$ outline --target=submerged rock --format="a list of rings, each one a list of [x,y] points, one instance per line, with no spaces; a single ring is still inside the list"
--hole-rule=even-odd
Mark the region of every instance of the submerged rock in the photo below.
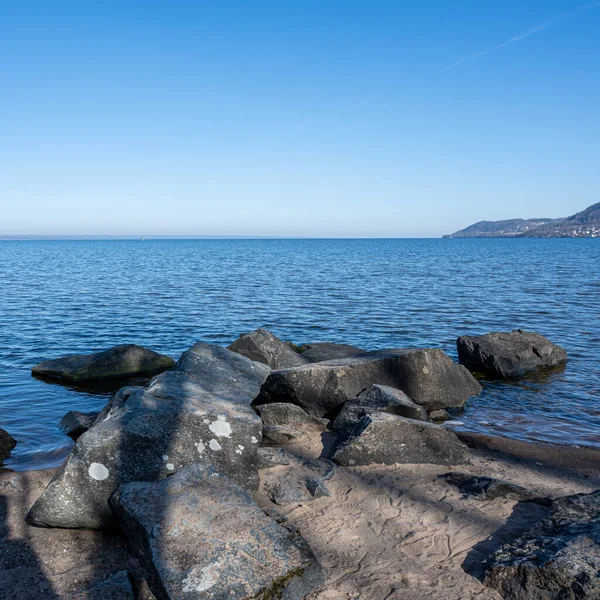
[[[42,362],[32,368],[33,374],[55,379],[77,382],[105,379],[126,377],[136,375],[157,373],[175,366],[175,361],[169,357],[136,345],[130,344],[113,347],[105,351],[91,354],[67,356]]]
[[[461,407],[470,396],[480,393],[482,388],[466,368],[455,363],[440,349],[393,349],[367,353],[354,357],[328,361],[272,372],[262,388],[257,404],[272,402],[290,402],[299,406],[311,415],[322,417],[334,410],[372,384],[380,384],[400,389],[416,403],[430,410],[447,407]]]
[[[0,428],[0,463],[10,456],[11,452],[17,444],[16,440],[11,436],[4,430]]]
[[[113,525],[113,517],[107,500],[119,484],[131,481],[154,481],[176,472],[184,466],[197,462],[210,465],[248,489],[255,490],[258,486],[257,458],[256,451],[261,439],[262,423],[250,405],[268,374],[269,368],[216,345],[197,343],[182,356],[175,369],[155,377],[146,389],[137,387],[124,388],[116,395],[106,416],[80,437],[66,462],[28,513],[28,521],[38,525],[78,528],[105,528]]]
[[[492,377],[505,378],[518,377],[541,368],[555,367],[567,362],[567,352],[562,348],[539,334],[520,330],[515,330],[511,332],[495,332],[480,336],[463,336],[458,338],[457,343],[459,361],[472,371],[480,372]]]
[[[350,357],[365,353],[365,350],[356,347],[351,345],[331,343],[313,343],[309,344],[304,344],[298,347],[297,352],[307,361],[311,363]]]
[[[158,599],[188,598],[192,600],[241,600],[250,598],[300,600],[324,582],[324,573],[308,545],[297,531],[280,524],[258,507],[250,495],[226,477],[199,465],[190,465],[172,477],[157,483],[135,482],[121,485],[111,500],[120,525],[134,554],[139,557],[151,575],[150,587]]]
[[[428,417],[426,409],[416,404],[402,391],[388,386],[375,384],[359,393],[356,397],[349,400],[344,404],[340,413],[333,422],[333,428],[337,430],[352,428],[358,424],[364,416],[376,411],[390,413],[417,420],[427,421]]]
[[[274,369],[280,369],[298,366],[306,364],[307,360],[294,351],[289,345],[278,338],[267,330],[260,328],[256,330],[242,335],[238,339],[228,346],[229,350],[236,352],[254,361],[263,363]]]
[[[590,494],[579,494],[560,498],[554,501],[551,514],[542,520],[526,533],[513,542],[503,546],[492,556],[491,563],[484,580],[485,585],[496,589],[505,600],[597,600],[600,596],[600,489]]]
[[[99,414],[98,412],[91,412],[87,413],[75,411],[70,411],[60,420],[59,427],[64,434],[76,441],[83,433],[92,427]]]
[[[365,417],[335,449],[333,460],[343,466],[402,463],[451,465],[470,463],[467,447],[459,440],[455,434],[443,427],[427,422],[413,420],[383,412],[373,412]]]

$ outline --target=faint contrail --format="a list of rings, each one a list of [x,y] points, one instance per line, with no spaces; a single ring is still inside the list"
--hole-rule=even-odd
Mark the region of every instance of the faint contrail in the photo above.
[[[476,54],[460,60],[438,71],[437,74],[445,72],[463,64],[473,61],[528,37],[543,30],[556,23],[563,20],[577,15],[590,10],[596,7],[600,6],[600,0],[589,2],[558,16],[546,20],[514,36],[502,43]]]

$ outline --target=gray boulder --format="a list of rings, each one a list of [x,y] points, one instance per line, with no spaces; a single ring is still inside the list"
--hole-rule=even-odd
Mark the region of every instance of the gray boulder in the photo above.
[[[126,377],[136,375],[157,373],[173,367],[176,362],[169,357],[139,346],[131,344],[112,347],[107,350],[97,353],[81,355],[72,355],[42,362],[32,368],[33,374],[55,379],[77,382]]]
[[[470,396],[480,393],[482,388],[466,368],[455,363],[440,349],[393,349],[367,353],[354,357],[328,361],[272,372],[263,386],[256,403],[289,402],[298,405],[311,415],[322,417],[373,384],[387,385],[402,390],[416,403],[430,410],[447,407],[461,407]]]
[[[480,372],[491,377],[504,378],[518,377],[541,368],[555,367],[567,362],[567,352],[561,347],[552,343],[546,338],[536,333],[519,330],[509,332],[494,332],[480,336],[463,336],[458,338],[457,343],[459,361],[472,371]]]
[[[366,351],[351,345],[331,343],[312,343],[310,344],[304,344],[298,347],[297,352],[307,361],[311,363],[350,357],[362,354]]]
[[[413,420],[387,413],[373,412],[365,417],[334,450],[333,460],[343,466],[404,463],[421,464],[434,464],[447,465],[470,463],[467,447],[459,440],[455,434],[443,427],[426,422]]]
[[[4,430],[0,428],[0,463],[10,456],[11,452],[17,444],[16,440],[11,436]]]
[[[301,408],[293,404],[281,402],[256,406],[254,407],[259,414],[265,426],[298,426],[315,424],[317,421]]]
[[[133,579],[127,571],[120,571],[109,578],[83,591],[71,594],[64,600],[136,600],[137,596],[134,590]]]
[[[600,489],[590,494],[581,494],[560,498],[554,501],[551,513],[526,533],[511,543],[504,545],[492,556],[491,563],[484,580],[485,585],[495,588],[505,600],[597,600],[600,596]]]
[[[265,424],[262,431],[262,444],[269,446],[277,446],[286,444],[302,437],[304,432],[297,428],[288,426],[274,425],[266,426]]]
[[[430,421],[439,424],[452,419],[451,414],[447,410],[443,409],[437,409],[430,412],[428,416]]]
[[[134,554],[140,559],[150,574],[150,587],[158,600],[172,600],[182,598],[193,600],[239,600],[253,598],[299,600],[324,582],[324,573],[311,550],[298,531],[277,522],[258,507],[250,495],[227,477],[198,465],[191,465],[159,483],[135,482],[121,485],[110,501]]]
[[[242,335],[238,339],[228,346],[229,350],[236,352],[254,361],[263,363],[274,369],[280,369],[298,366],[308,363],[307,360],[302,357],[287,344],[265,329],[260,328],[256,330]]]
[[[113,525],[113,517],[107,500],[119,484],[131,481],[154,481],[176,472],[185,466],[197,462],[210,465],[250,490],[258,489],[258,479],[256,450],[261,440],[261,420],[249,406],[269,372],[269,368],[216,345],[197,343],[182,356],[175,369],[155,377],[146,389],[138,387],[125,388],[116,395],[106,416],[80,437],[67,460],[29,512],[28,521],[38,525],[80,528],[105,528]]]
[[[98,412],[91,412],[87,413],[75,411],[70,411],[60,420],[59,427],[64,434],[76,441],[83,433],[92,427],[99,414]]]
[[[402,391],[388,386],[375,384],[361,392],[354,398],[349,400],[344,404],[340,413],[333,422],[333,429],[338,430],[355,427],[362,419],[366,415],[376,411],[396,414],[410,419],[428,421],[428,415],[426,409],[416,404]]]

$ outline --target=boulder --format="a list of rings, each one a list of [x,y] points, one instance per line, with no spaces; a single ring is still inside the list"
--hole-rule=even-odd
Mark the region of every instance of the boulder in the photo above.
[[[4,430],[0,428],[0,463],[10,456],[11,452],[17,444],[16,440],[11,436]]]
[[[174,366],[175,362],[169,357],[136,345],[130,344],[113,347],[98,353],[67,356],[42,362],[32,368],[33,374],[54,379],[77,382],[126,377],[137,375],[158,373]]]
[[[158,600],[185,598],[192,600],[239,600],[253,598],[299,600],[324,583],[324,573],[311,550],[298,531],[279,523],[258,507],[250,495],[228,478],[200,465],[190,465],[173,476],[160,482],[134,482],[121,485],[110,501],[132,551],[143,563],[150,575],[150,587]]]
[[[302,357],[287,344],[265,329],[260,328],[256,330],[242,335],[238,339],[228,346],[229,350],[236,352],[254,361],[260,362],[267,365],[273,369],[280,369],[299,366],[307,363],[307,360]]]
[[[561,347],[552,343],[546,338],[536,333],[519,330],[510,332],[495,332],[480,336],[463,336],[458,338],[457,343],[459,361],[469,369],[496,378],[507,378],[518,377],[541,368],[555,367],[567,362],[567,352]]]
[[[156,376],[146,389],[138,387],[125,388],[116,394],[104,419],[81,436],[67,460],[29,512],[28,521],[38,525],[78,528],[106,528],[115,524],[107,501],[119,484],[131,481],[154,481],[169,475],[194,462],[210,465],[250,490],[258,489],[258,479],[256,450],[261,440],[262,423],[250,405],[268,374],[269,368],[216,345],[197,343],[181,357],[175,369]]]
[[[91,412],[87,413],[75,411],[70,411],[60,420],[59,427],[64,434],[76,441],[83,433],[92,427],[99,414],[98,412]]]
[[[301,354],[302,358],[311,363],[350,357],[362,354],[366,351],[351,345],[331,343],[312,343],[302,345],[297,348],[297,352]]]
[[[275,446],[283,445],[303,437],[303,432],[297,428],[288,426],[276,425],[270,425],[268,426],[264,425],[262,432],[262,445]]]
[[[259,414],[265,426],[298,426],[315,424],[317,421],[309,415],[300,407],[293,404],[282,402],[255,406],[255,409]]]
[[[455,434],[443,427],[431,423],[409,419],[388,413],[374,412],[365,417],[334,450],[333,460],[343,466],[404,463],[419,464],[435,464],[446,465],[465,464],[470,462],[467,447],[459,440]]]
[[[444,409],[437,409],[430,412],[428,416],[430,421],[439,424],[452,419],[452,417],[448,411]]]
[[[359,393],[355,398],[351,399],[344,404],[340,413],[333,422],[333,429],[339,430],[355,427],[362,419],[366,415],[376,411],[390,413],[417,420],[427,421],[428,417],[426,409],[416,404],[402,391],[388,386],[375,384]]]
[[[504,498],[521,502],[525,502],[534,500],[540,500],[542,503],[547,504],[547,499],[538,499],[535,495],[521,486],[503,480],[482,476],[473,476],[467,473],[451,472],[439,476],[444,479],[447,483],[455,487],[463,494],[463,498],[468,498],[483,501],[489,501],[498,498]]]
[[[468,398],[480,392],[482,388],[466,368],[455,363],[440,349],[392,349],[363,354],[359,356],[316,363],[272,372],[263,386],[256,404],[276,402],[289,402],[297,405],[313,416],[322,417],[339,408],[342,404],[373,384],[385,385],[399,389],[408,395],[413,401],[429,410],[440,408],[462,406]]]
[[[579,494],[554,500],[551,513],[516,540],[503,546],[493,554],[483,584],[496,589],[505,600],[579,600],[600,598],[600,489],[590,494]]]

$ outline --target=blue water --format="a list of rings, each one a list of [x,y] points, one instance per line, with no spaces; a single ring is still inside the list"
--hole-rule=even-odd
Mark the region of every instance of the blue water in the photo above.
[[[600,239],[488,239],[438,240],[257,240],[17,241],[0,242],[0,425],[20,442],[6,466],[17,470],[58,465],[72,445],[56,425],[68,410],[98,410],[104,405],[112,390],[80,391],[34,379],[28,369],[43,359],[74,353],[97,351],[116,344],[133,343],[147,346],[176,358],[197,339],[226,345],[241,333],[263,325],[284,339],[299,343],[315,341],[347,342],[368,349],[387,347],[440,347],[456,358],[455,340],[458,335],[522,328],[538,331],[567,348],[571,360],[563,371],[517,383],[487,382],[483,393],[469,401],[459,419],[462,429],[531,440],[600,447]]]

